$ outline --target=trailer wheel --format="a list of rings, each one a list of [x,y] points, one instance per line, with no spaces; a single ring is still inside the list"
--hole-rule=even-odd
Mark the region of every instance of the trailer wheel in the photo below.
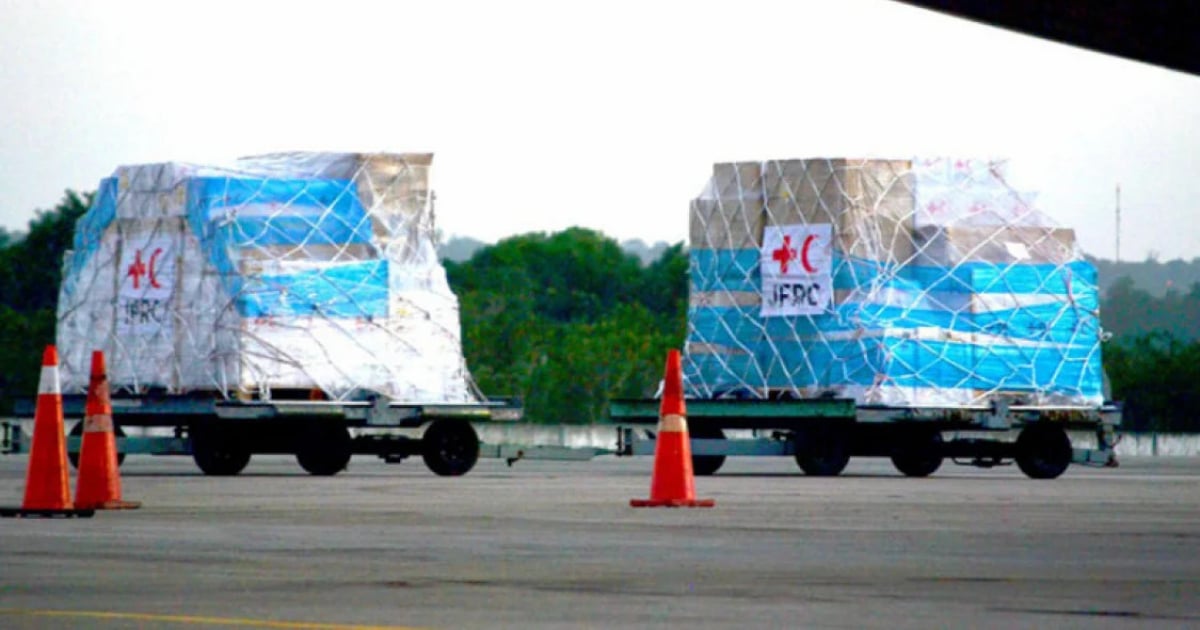
[[[797,463],[806,475],[823,477],[839,475],[847,466],[850,458],[847,432],[836,430],[810,430],[797,435],[798,443],[795,458]]]
[[[85,422],[81,421],[76,423],[70,432],[70,436],[82,438],[84,423]],[[79,451],[68,451],[68,458],[72,467],[78,470],[79,460]],[[113,422],[114,436],[118,438],[125,437],[125,433],[117,423]],[[119,467],[124,462],[126,455],[124,452],[118,451],[117,456],[117,463]]]
[[[251,458],[250,450],[238,440],[234,432],[210,427],[200,429],[192,428],[191,444],[194,461],[204,474],[210,476],[234,476],[240,473],[248,464]]]
[[[352,456],[352,446],[351,437],[346,427],[331,423],[323,423],[308,428],[301,437],[297,448],[296,457],[299,464],[305,471],[314,476],[334,476],[346,468]]]
[[[908,439],[891,458],[896,469],[907,477],[927,477],[939,469],[944,459],[941,450],[943,439],[940,432],[935,431],[914,436]]]
[[[692,455],[693,473],[698,476],[708,476],[717,472],[722,466],[726,460],[726,455]],[[689,432],[689,437],[701,439],[726,439],[723,432],[720,428],[699,427]]]
[[[471,470],[477,461],[480,448],[477,434],[469,422],[461,420],[443,420],[435,420],[426,431],[422,439],[422,456],[428,468],[439,476],[461,476]]]
[[[1054,479],[1063,474],[1070,464],[1072,457],[1072,446],[1064,429],[1058,425],[1039,422],[1025,427],[1016,440],[1016,462],[1023,473],[1031,479]]]

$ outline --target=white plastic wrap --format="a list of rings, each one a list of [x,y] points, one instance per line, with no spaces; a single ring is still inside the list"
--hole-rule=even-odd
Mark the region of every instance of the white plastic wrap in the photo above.
[[[240,159],[227,168],[174,163],[122,166],[102,183],[93,207],[78,221],[73,251],[67,254],[59,303],[58,337],[65,391],[85,391],[91,350],[105,349],[112,386],[132,391],[162,390],[168,393],[210,391],[225,396],[270,398],[286,390],[290,396],[320,391],[323,396],[345,398],[371,393],[409,402],[469,402],[477,399],[462,357],[458,306],[436,254],[428,173],[432,158],[429,154],[288,153]]]

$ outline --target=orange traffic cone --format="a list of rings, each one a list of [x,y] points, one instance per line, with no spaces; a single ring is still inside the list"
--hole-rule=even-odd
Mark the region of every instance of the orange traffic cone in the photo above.
[[[101,351],[93,351],[90,380],[86,404],[83,435],[79,459],[75,504],[80,507],[100,509],[131,509],[140,507],[140,502],[130,502],[122,500],[111,405],[104,356]]]
[[[630,503],[632,507],[713,507],[716,501],[712,499],[697,500],[695,496],[690,439],[688,431],[682,387],[681,358],[678,350],[670,350],[668,354],[655,450],[655,461],[652,475],[650,496],[648,500],[633,499]]]
[[[63,408],[58,370],[58,356],[55,346],[51,345],[44,350],[38,393],[25,492],[22,508],[0,508],[0,516],[85,517],[92,516],[95,511],[88,509],[74,509],[70,500],[66,445],[63,430]]]

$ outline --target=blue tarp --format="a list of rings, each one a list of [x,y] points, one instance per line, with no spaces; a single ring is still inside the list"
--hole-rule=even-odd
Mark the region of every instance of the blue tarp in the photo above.
[[[689,394],[702,395],[739,389],[861,386],[880,385],[1036,393],[1088,398],[1101,396],[1099,301],[1095,267],[1083,260],[1064,265],[967,262],[949,268],[919,265],[889,265],[834,255],[833,288],[850,296],[834,303],[825,315],[761,318],[758,306],[694,306],[689,309],[688,343],[705,351],[689,352],[687,370]],[[698,250],[689,252],[692,293],[760,292],[759,250]],[[929,338],[928,329],[954,333],[937,337]],[[976,343],[962,341],[975,333]]]
[[[236,263],[242,251],[265,247],[370,243],[370,224],[352,181],[336,179],[293,179],[193,178],[188,186],[188,221],[215,269],[219,272],[227,291],[234,297],[237,310],[243,317],[289,316],[321,314],[333,317],[384,317],[387,313],[388,269],[386,261],[329,262],[319,269],[306,269],[287,274],[247,276],[239,271]]]

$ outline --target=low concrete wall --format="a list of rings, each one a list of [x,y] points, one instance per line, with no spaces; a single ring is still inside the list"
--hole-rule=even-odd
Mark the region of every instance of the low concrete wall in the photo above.
[[[1142,456],[1195,456],[1200,455],[1200,435],[1190,434],[1125,434],[1116,448],[1118,455]]]
[[[609,425],[546,425],[483,423],[475,426],[482,442],[493,444],[515,444],[533,446],[562,446],[576,448],[592,448],[617,449],[617,427]]]
[[[1200,435],[1194,434],[1131,434],[1118,434],[1119,439],[1115,449],[1118,456],[1200,456]],[[1070,432],[1070,439],[1076,448],[1095,448],[1097,440],[1093,432]]]
[[[519,424],[509,425],[489,423],[476,426],[482,441],[495,444],[513,444],[603,448],[616,449],[616,428],[609,425],[570,425],[548,426]],[[1116,449],[1118,456],[1200,456],[1200,434],[1121,434]],[[1096,438],[1094,433],[1081,431],[1069,434],[1073,445],[1078,448],[1096,448]],[[751,431],[725,431],[729,438],[751,437]],[[995,433],[987,434],[977,434],[982,437],[996,437]],[[1010,437],[1015,440],[1015,431]]]

